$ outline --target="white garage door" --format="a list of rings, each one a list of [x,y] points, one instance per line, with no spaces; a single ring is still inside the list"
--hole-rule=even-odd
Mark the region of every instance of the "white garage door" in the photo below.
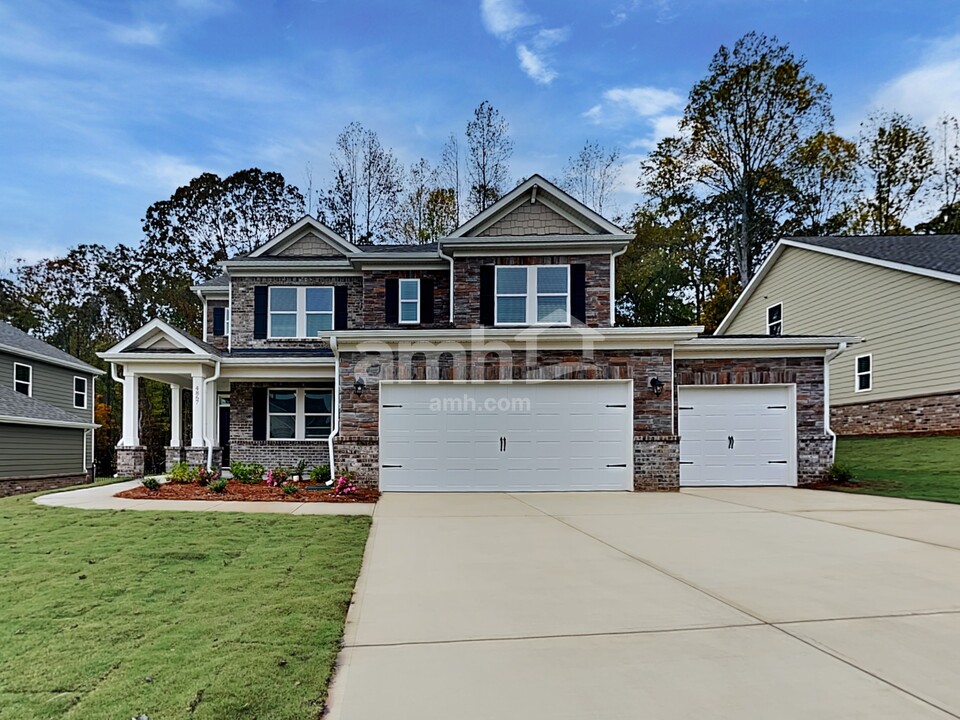
[[[678,428],[680,436],[680,486],[738,485],[796,485],[795,452],[795,406],[792,386],[760,386],[680,387],[678,398]]]
[[[624,490],[632,488],[632,391],[629,382],[606,381],[559,381],[539,383],[382,383],[380,419],[380,489],[387,491],[533,491],[556,490]]]

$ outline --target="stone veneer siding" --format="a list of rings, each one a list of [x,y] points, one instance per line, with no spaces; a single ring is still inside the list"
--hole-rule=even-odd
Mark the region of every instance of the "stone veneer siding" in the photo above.
[[[272,382],[242,383],[235,382],[231,384],[230,397],[230,457],[232,461],[253,462],[261,464],[268,469],[279,465],[294,466],[301,460],[306,461],[308,468],[329,463],[328,441],[324,439],[306,441],[252,440],[253,422],[252,392],[254,387],[322,387],[330,384],[322,382],[310,383],[277,380]]]
[[[139,478],[144,476],[145,460],[146,447],[142,446],[124,446],[116,448],[116,455],[117,475],[121,477],[126,477]]]
[[[449,320],[449,271],[400,270],[396,271],[369,271],[364,273],[363,282],[363,320],[365,328],[385,328],[411,330],[446,328],[451,327]],[[385,318],[386,278],[429,278],[433,280],[434,288],[434,322],[417,324],[386,323]]]
[[[478,351],[413,353],[385,355],[341,352],[340,433],[335,442],[335,458],[338,469],[354,470],[361,484],[376,487],[379,480],[379,384],[381,380],[547,380],[632,379],[634,383],[634,489],[678,489],[679,472],[677,439],[673,433],[670,400],[671,350],[596,351],[591,354],[573,350],[552,350],[527,353],[521,352],[499,355]],[[649,378],[655,375],[667,381],[663,394],[657,398],[648,388]],[[361,398],[351,389],[357,376],[362,376],[367,386]]]
[[[824,414],[823,357],[789,358],[686,359],[677,358],[674,379],[677,386],[694,385],[739,385],[796,384],[797,437],[797,472],[799,486],[821,481],[833,461],[833,438],[825,433]]]
[[[481,327],[479,295],[480,279],[480,266],[488,265],[585,264],[586,312],[586,325],[592,327],[609,327],[611,302],[610,289],[610,254],[592,255],[563,255],[549,256],[515,255],[499,257],[457,257],[454,262],[455,306],[455,326],[463,328]]]
[[[273,276],[251,277],[232,277],[232,302],[231,325],[232,349],[263,349],[308,348],[320,347],[325,341],[318,339],[254,339],[254,287],[259,286],[293,286],[297,287],[338,286],[346,285],[348,289],[348,329],[363,329],[363,281],[359,275],[339,277],[281,277]]]
[[[5,497],[20,494],[64,488],[74,485],[87,484],[91,482],[90,476],[74,474],[72,475],[22,479],[0,479],[0,497]]]
[[[960,393],[921,396],[892,400],[884,400],[831,407],[831,427],[836,434],[847,436],[921,434],[960,434]]]

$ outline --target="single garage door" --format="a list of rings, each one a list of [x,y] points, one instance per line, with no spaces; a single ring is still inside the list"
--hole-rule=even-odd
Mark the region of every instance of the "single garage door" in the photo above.
[[[776,385],[680,387],[678,391],[678,428],[680,436],[680,486],[728,485],[733,486],[766,485],[796,485],[795,452],[795,408],[793,387]]]
[[[625,490],[632,488],[632,390],[629,381],[553,381],[540,383],[380,383],[380,488],[386,491],[514,491]]]

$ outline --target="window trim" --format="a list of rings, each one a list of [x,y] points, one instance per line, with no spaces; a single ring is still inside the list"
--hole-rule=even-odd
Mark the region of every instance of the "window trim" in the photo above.
[[[14,362],[13,373],[13,387],[16,392],[22,392],[17,389],[18,384],[27,384],[27,393],[25,393],[27,397],[32,397],[33,383],[33,366],[25,363]],[[27,368],[29,374],[29,378],[27,381],[17,380],[17,368],[22,367]]]
[[[270,442],[326,442],[329,438],[333,425],[334,404],[336,400],[334,396],[334,389],[329,387],[313,387],[305,388],[283,387],[267,387],[266,422],[266,440]],[[329,392],[331,397],[331,413],[309,413],[310,417],[317,417],[330,416],[330,429],[327,435],[322,437],[306,437],[306,429],[305,394],[308,390]],[[294,429],[294,438],[278,438],[272,436],[271,416],[278,416],[289,417],[292,413],[271,413],[270,408],[270,396],[271,392],[294,392],[295,396]]]
[[[572,326],[571,305],[571,265],[567,263],[543,263],[531,265],[494,265],[494,325],[502,327],[518,327],[537,326],[541,327],[558,326]],[[538,301],[540,297],[559,297],[565,295],[561,293],[540,293],[538,287],[538,271],[540,267],[556,268],[560,267],[565,268],[567,273],[566,310],[566,321],[562,322],[549,321],[543,322],[536,320],[538,316]],[[518,268],[526,270],[526,288],[524,293],[499,293],[498,288],[498,272],[500,268]],[[525,320],[521,322],[499,322],[499,301],[501,297],[523,297],[525,301]]]
[[[87,378],[82,376],[73,376],[73,407],[76,409],[88,409],[88,399],[89,383]],[[82,394],[83,398],[83,405],[77,405],[77,396],[81,394],[76,388],[77,379],[83,381],[84,387]]]
[[[397,287],[398,299],[397,311],[398,313],[398,324],[409,325],[421,324],[421,304],[420,299],[421,287],[420,278],[399,278]],[[404,303],[414,303],[416,307],[416,316],[415,320],[403,320],[403,309]],[[416,288],[415,300],[403,299],[403,287],[404,283],[414,283]]]
[[[765,316],[766,324],[766,336],[779,337],[783,335],[784,320],[783,305],[782,301],[780,301],[767,307]],[[780,307],[780,320],[773,322],[770,321],[770,310]],[[777,324],[779,325],[779,333],[775,334],[770,332],[772,326]]]
[[[311,340],[321,338],[324,334],[312,335],[307,335],[307,318],[311,315],[330,315],[330,329],[321,333],[331,334],[334,330],[336,319],[336,290],[334,285],[322,285],[300,286],[285,285],[275,286],[268,286],[267,295],[267,340]],[[306,295],[308,290],[329,290],[331,295],[331,309],[327,311],[306,311]],[[296,307],[295,311],[272,309],[272,293],[273,289],[292,289],[296,291]],[[296,324],[296,334],[292,336],[278,336],[273,334],[273,316],[275,314],[294,315]],[[225,314],[225,330],[229,335],[229,320]]]
[[[870,392],[873,388],[873,368],[872,353],[868,353],[862,355],[856,356],[854,360],[854,393]],[[862,372],[859,369],[859,361],[863,358],[868,358],[869,362],[869,370]],[[860,378],[865,376],[868,380],[868,387],[860,389]]]

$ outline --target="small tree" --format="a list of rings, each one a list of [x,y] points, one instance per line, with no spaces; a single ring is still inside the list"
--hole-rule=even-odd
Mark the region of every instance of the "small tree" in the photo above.
[[[484,101],[474,110],[474,118],[467,124],[466,133],[468,147],[467,164],[469,182],[468,203],[471,211],[475,213],[481,212],[491,205],[506,191],[509,180],[509,161],[514,147],[508,135],[510,125],[488,101]]]
[[[602,214],[611,194],[615,188],[618,176],[623,166],[623,161],[617,149],[608,150],[597,143],[588,140],[577,155],[569,158],[559,185],[589,207]]]

